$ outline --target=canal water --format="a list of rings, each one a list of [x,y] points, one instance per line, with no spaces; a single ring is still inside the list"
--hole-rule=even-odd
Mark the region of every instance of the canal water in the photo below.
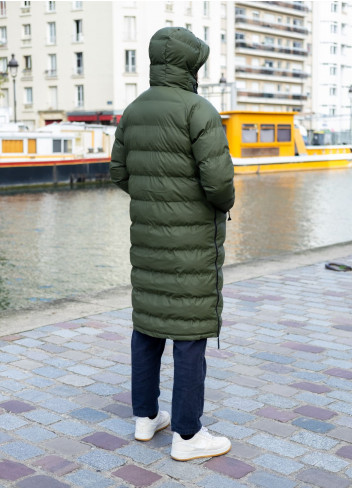
[[[129,197],[117,188],[107,186],[96,188],[0,194],[0,310],[25,308],[62,298],[83,294],[92,294],[115,286],[128,284],[130,272],[129,255]],[[236,203],[231,213],[232,220],[227,222],[226,265],[249,261],[274,255],[352,240],[352,170],[336,170],[332,171],[300,172],[239,176],[235,177]]]

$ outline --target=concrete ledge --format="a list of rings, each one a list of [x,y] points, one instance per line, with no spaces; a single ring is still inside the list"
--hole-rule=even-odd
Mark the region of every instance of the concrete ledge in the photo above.
[[[72,299],[62,299],[36,308],[17,311],[6,311],[0,315],[0,336],[12,334],[30,330],[39,327],[72,320],[113,310],[131,307],[131,286],[122,286],[103,291],[93,296],[79,296]],[[336,261],[352,254],[352,241],[305,251],[279,255],[244,263],[226,266],[223,268],[225,284],[233,283],[258,277],[277,273],[281,271],[314,264],[322,261]]]

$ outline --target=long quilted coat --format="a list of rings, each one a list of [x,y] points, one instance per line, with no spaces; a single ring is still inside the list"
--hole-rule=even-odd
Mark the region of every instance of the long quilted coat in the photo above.
[[[221,324],[223,275],[221,268],[224,261],[224,243],[226,227],[226,214],[234,203],[233,168],[220,116],[212,105],[196,93],[196,74],[208,57],[209,47],[185,28],[162,28],[152,37],[149,48],[150,61],[150,88],[127,107],[116,130],[110,168],[112,181],[130,195],[131,243],[133,328],[150,336],[180,340],[193,340],[219,336]]]

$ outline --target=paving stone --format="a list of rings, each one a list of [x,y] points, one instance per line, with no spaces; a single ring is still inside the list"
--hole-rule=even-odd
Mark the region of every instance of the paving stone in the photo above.
[[[246,424],[246,423],[255,419],[255,416],[249,414],[244,412],[232,410],[233,409],[223,409],[221,410],[217,410],[215,414],[218,418],[222,418],[232,422],[239,425]]]
[[[35,426],[33,426],[29,427],[23,428],[17,431],[16,430],[16,435],[18,435],[22,438],[23,438],[33,443],[41,442],[47,440],[51,439],[56,437],[57,435],[47,429]]]
[[[126,435],[134,433],[135,429],[135,428],[134,424],[121,420],[117,419],[110,419],[99,423],[98,425],[113,432],[123,436]]]
[[[131,484],[135,487],[148,487],[155,483],[157,480],[161,479],[161,476],[155,473],[145,469],[139,467],[134,465],[127,465],[112,473],[116,476],[126,481]]]
[[[153,450],[139,443],[140,444],[135,444],[126,446],[118,450],[117,449],[117,453],[130,458],[136,462],[144,465],[148,465],[164,457],[155,450]]]
[[[239,460],[225,456],[221,457],[215,457],[209,461],[205,463],[206,467],[212,470],[226,475],[234,478],[239,479],[245,476],[256,469],[254,467]]]
[[[330,437],[336,438],[345,442],[352,443],[352,429],[350,428],[340,428],[340,427],[332,430],[329,434]]]
[[[61,437],[56,438],[48,441],[42,444],[42,446],[50,451],[58,452],[68,457],[75,457],[84,453],[90,451],[91,447],[88,445],[79,441],[73,440],[69,438]]]
[[[352,379],[352,371],[340,368],[331,368],[333,369],[326,370],[325,373],[326,374],[330,375],[347,379]]]
[[[66,479],[69,483],[73,484],[78,487],[85,488],[95,488],[108,487],[115,486],[115,481],[109,478],[109,479],[89,470],[80,470],[76,472],[67,476],[66,475]]]
[[[133,415],[132,408],[128,406],[120,404],[114,403],[115,404],[110,404],[104,407],[103,410],[107,412],[111,413],[123,418],[131,418]]]
[[[54,430],[69,436],[82,436],[92,432],[93,431],[93,427],[85,425],[79,422],[66,420],[63,420],[51,425]]]
[[[304,418],[299,418],[293,421],[292,424],[311,431],[319,433],[326,433],[333,429],[335,425],[328,423],[326,423],[318,420],[302,417]]]
[[[34,462],[33,461],[33,466],[41,467],[44,471],[48,471],[57,475],[62,476],[67,474],[75,470],[80,467],[78,465],[70,461],[56,455],[49,455],[42,458]]]
[[[83,442],[89,443],[103,449],[112,451],[125,445],[129,443],[128,441],[105,432],[97,432],[89,436],[82,439]]]
[[[8,431],[19,428],[29,423],[12,414],[0,414],[0,428],[4,429],[4,430]]]
[[[295,434],[291,437],[291,441],[306,445],[316,449],[330,450],[338,444],[339,442],[330,437],[317,435],[318,434],[307,431],[302,430]]]
[[[336,412],[316,407],[307,405],[308,406],[302,406],[298,408],[295,409],[294,412],[310,417],[322,420],[325,420],[330,419],[338,414]]]
[[[65,372],[60,369],[54,367],[46,366],[45,367],[41,367],[34,370],[33,371],[34,374],[40,375],[51,379],[55,379],[59,378],[63,376]]]
[[[256,413],[258,416],[262,416],[267,418],[276,420],[282,422],[286,422],[296,418],[297,417],[293,412],[287,411],[282,411],[274,407],[269,406],[258,410]]]
[[[34,473],[34,470],[20,463],[9,460],[2,460],[0,463],[0,479],[4,479],[8,481],[15,481],[23,477]]]
[[[249,443],[264,449],[269,450],[280,455],[284,452],[287,457],[294,458],[301,455],[307,452],[307,449],[300,445],[284,440],[282,440],[273,436],[264,434],[257,434],[248,440],[248,444]]]
[[[254,430],[247,428],[243,426],[237,426],[232,424],[225,421],[221,421],[216,423],[211,426],[211,430],[225,435],[237,439],[242,439],[253,434]]]
[[[38,456],[44,454],[43,450],[40,449],[34,446],[24,442],[15,441],[15,442],[8,443],[0,446],[0,451],[18,460],[24,461]]]
[[[267,432],[271,434],[283,437],[291,436],[297,429],[293,426],[279,422],[274,420],[266,419],[261,419],[251,424],[250,427],[256,430],[263,431]]]
[[[261,466],[267,469],[275,471],[285,475],[289,475],[301,469],[301,468],[305,466],[301,463],[288,459],[289,458],[269,454],[265,454],[253,460],[253,463]]]
[[[15,487],[34,488],[63,488],[70,487],[69,485],[64,483],[49,476],[43,475],[37,475],[30,477],[26,478],[17,483]]]
[[[101,421],[109,417],[107,414],[87,407],[70,412],[70,416],[81,420],[93,423]]]
[[[2,408],[6,411],[14,413],[21,413],[30,411],[35,409],[35,407],[24,402],[20,401],[13,400],[11,401],[7,401],[0,404],[0,408]]]
[[[112,394],[116,394],[120,392],[121,388],[113,386],[114,385],[99,383],[94,383],[94,384],[87,387],[86,390],[93,393],[100,395],[107,396],[111,396]]]
[[[314,346],[314,345],[298,343],[294,342],[288,342],[281,345],[284,347],[289,348],[294,350],[298,350],[305,351],[313,353],[319,353],[324,351],[325,349],[321,347]]]
[[[40,409],[30,412],[24,414],[25,417],[31,420],[39,423],[45,425],[49,425],[61,420],[62,418],[59,416],[46,410]]]
[[[345,488],[350,487],[350,480],[341,477],[324,470],[314,468],[310,468],[301,472],[296,476],[298,480],[323,488]]]
[[[313,452],[315,453],[310,453],[306,455],[302,458],[302,462],[315,467],[321,468],[326,470],[330,472],[338,472],[345,468],[349,465],[349,462],[342,460],[336,456],[325,453],[317,452]]]
[[[331,392],[330,388],[323,385],[310,383],[308,382],[302,382],[298,383],[294,383],[290,385],[298,389],[306,390],[310,392],[317,393],[322,393]]]
[[[175,479],[180,480],[188,486],[187,482],[192,482],[204,474],[204,469],[194,464],[188,463],[186,469],[183,463],[169,459],[162,460],[152,467],[159,472],[167,475]],[[204,460],[203,458],[198,460]]]
[[[260,487],[275,488],[286,488],[296,487],[297,483],[290,479],[279,476],[274,475],[263,471],[257,471],[248,477],[248,481],[251,485],[254,484]]]
[[[351,460],[352,460],[352,446],[350,445],[342,447],[336,452],[336,456],[337,455],[341,457],[347,458]]]
[[[78,408],[80,407],[79,405],[66,399],[54,398],[46,400],[45,401],[41,403],[41,407],[47,408],[60,414],[68,413],[68,412]]]
[[[249,487],[241,483],[239,483],[228,477],[219,475],[215,473],[214,475],[208,476],[198,482],[199,487],[208,488],[238,488]],[[161,486],[164,487],[171,487],[169,486]]]
[[[90,451],[90,452],[80,456],[77,460],[96,469],[107,471],[105,470],[111,470],[124,464],[125,460],[122,458],[115,455],[114,454],[101,449],[95,448]]]

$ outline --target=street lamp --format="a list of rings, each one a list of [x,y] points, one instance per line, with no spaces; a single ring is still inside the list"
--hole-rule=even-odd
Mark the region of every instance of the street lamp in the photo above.
[[[350,143],[352,146],[352,85],[350,85],[348,92],[349,92],[350,102]]]
[[[227,85],[227,81],[225,77],[224,78],[224,73],[222,73],[220,78],[219,82],[221,89],[221,111],[224,111],[225,109],[224,99],[225,89]]]
[[[12,53],[12,57],[8,64],[8,67],[10,71],[10,73],[13,79],[14,102],[14,120],[15,124],[17,122],[16,111],[16,78],[19,64],[18,63],[13,54]]]

